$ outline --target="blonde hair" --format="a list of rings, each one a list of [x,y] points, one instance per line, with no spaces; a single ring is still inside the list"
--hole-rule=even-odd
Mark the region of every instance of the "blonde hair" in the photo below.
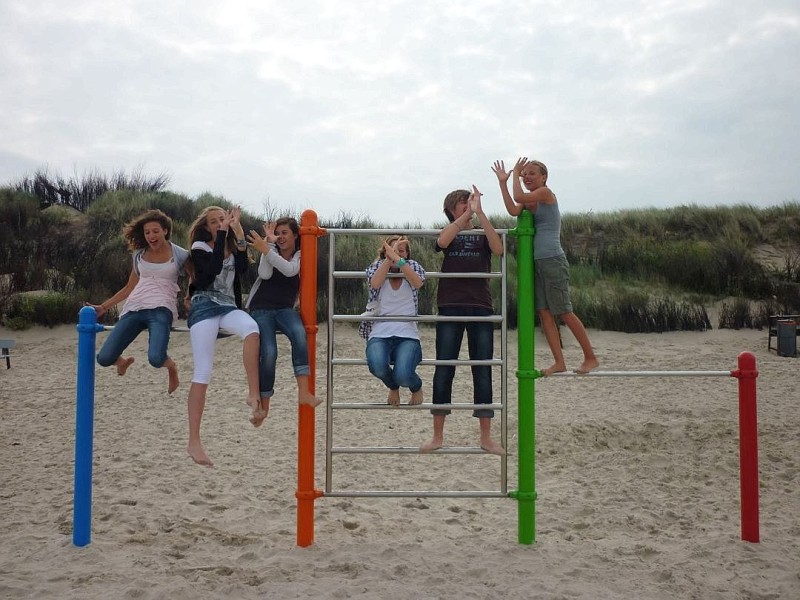
[[[211,235],[208,230],[207,225],[208,215],[212,212],[216,211],[227,212],[225,209],[218,206],[207,206],[200,214],[191,225],[189,231],[189,242],[190,246],[196,241],[210,242]],[[236,241],[235,234],[228,228],[226,240],[226,247],[229,252],[236,252]]]
[[[533,160],[526,163],[523,171],[529,167],[534,166],[538,168],[541,175],[543,176],[545,184],[546,184],[548,176],[548,170],[545,164],[537,160]]]

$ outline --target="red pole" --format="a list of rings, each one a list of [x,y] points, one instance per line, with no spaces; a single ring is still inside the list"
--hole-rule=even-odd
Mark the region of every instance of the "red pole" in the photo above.
[[[755,356],[752,352],[741,352],[738,357],[738,368],[730,373],[739,380],[739,426],[741,501],[741,540],[759,543],[759,490],[758,467],[757,423],[756,379],[758,375]]]
[[[326,234],[325,230],[319,227],[316,213],[310,209],[302,212],[300,228],[301,249],[300,288],[300,314],[307,333],[310,371],[309,380],[309,391],[315,394],[316,335],[318,330],[316,317],[317,275],[317,238]],[[322,491],[314,488],[315,428],[315,409],[308,405],[299,405],[298,432],[298,484],[296,492],[297,504],[297,546],[308,547],[313,543],[314,529],[314,500],[322,495]]]

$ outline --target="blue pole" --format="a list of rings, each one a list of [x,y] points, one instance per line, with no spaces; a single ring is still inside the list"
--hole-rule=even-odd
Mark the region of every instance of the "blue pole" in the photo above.
[[[94,403],[96,334],[103,329],[97,322],[96,310],[91,307],[84,307],[79,311],[77,378],[76,408],[75,459],[73,529],[73,545],[81,547],[89,545],[91,536],[92,468]]]

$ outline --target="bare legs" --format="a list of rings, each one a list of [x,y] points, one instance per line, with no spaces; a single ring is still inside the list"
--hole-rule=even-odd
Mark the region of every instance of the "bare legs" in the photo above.
[[[265,411],[262,408],[259,387],[259,351],[260,337],[258,333],[252,333],[245,338],[243,346],[243,363],[245,370],[248,387],[248,394],[246,402],[253,410],[252,416],[250,420],[255,426],[259,426],[267,416]]]
[[[599,362],[595,355],[593,350],[585,328],[582,322],[573,312],[562,314],[561,319],[568,327],[578,342],[584,354],[584,360],[580,367],[574,371],[577,373],[585,374],[599,366]]]
[[[189,392],[188,401],[189,439],[187,450],[188,454],[197,464],[210,467],[214,465],[204,450],[200,437],[200,427],[206,399],[206,392],[208,385],[192,382]]]
[[[416,391],[411,393],[411,397],[409,401],[409,405],[420,405],[423,401],[423,392],[421,387],[420,389]]]
[[[189,392],[188,401],[189,438],[187,449],[188,453],[195,463],[206,466],[213,466],[213,463],[204,450],[200,436],[200,428],[206,400],[207,384],[192,382]],[[243,360],[248,386],[247,404],[253,407],[253,417],[262,415],[261,400],[259,390],[258,365],[259,355],[259,337],[258,333],[252,333],[245,338],[243,346]]]
[[[177,366],[173,359],[168,357],[163,365],[168,371],[168,393],[171,394],[179,387],[179,379]],[[129,367],[134,363],[135,359],[132,357],[129,358],[119,357],[114,364],[117,370],[118,375],[122,376],[125,375]]]
[[[566,371],[566,366],[562,349],[557,325],[554,317],[548,309],[543,309],[538,311],[543,332],[554,359],[554,364],[543,371],[545,376]],[[585,328],[582,322],[572,311],[559,316],[577,340],[582,350],[584,357],[582,364],[574,372],[585,375],[600,365],[595,355]]]
[[[168,369],[168,393],[171,394],[179,387],[179,383],[178,372],[177,366],[173,359],[168,357],[163,366]]]
[[[387,402],[392,406],[400,406],[400,396],[399,389],[389,389],[388,393]]]
[[[505,456],[505,450],[500,444],[491,438],[491,425],[492,419],[488,417],[479,417],[480,435],[480,442],[481,448],[490,453],[501,456]]]
[[[132,357],[128,358],[124,358],[120,356],[115,362],[114,364],[116,367],[118,375],[123,376],[126,372],[135,359]]]
[[[297,375],[296,377],[298,392],[298,403],[309,405],[313,408],[322,403],[322,399],[318,399],[310,392],[309,381],[309,375]]]
[[[308,405],[314,408],[322,403],[322,399],[318,399],[310,392],[309,381],[309,375],[297,375],[296,377],[298,392],[298,404],[303,405]],[[262,416],[257,417],[254,415],[249,421],[256,427],[260,427],[268,415],[271,397],[261,397],[260,404]]]
[[[500,444],[491,438],[491,425],[492,419],[489,417],[479,417],[480,437],[480,445],[482,449],[489,453],[501,456],[505,455],[505,450]],[[445,415],[433,414],[433,435],[430,441],[422,445],[419,450],[423,453],[432,452],[442,448],[443,444],[443,432],[445,419]]]
[[[445,419],[445,415],[434,414],[433,417],[433,435],[431,440],[420,447],[420,452],[426,453],[440,449],[443,444],[443,431]]]
[[[542,329],[551,352],[554,358],[554,364],[543,371],[545,376],[560,372],[566,371],[566,366],[562,349],[557,325],[553,316],[549,310],[544,309],[537,312],[539,316]]]

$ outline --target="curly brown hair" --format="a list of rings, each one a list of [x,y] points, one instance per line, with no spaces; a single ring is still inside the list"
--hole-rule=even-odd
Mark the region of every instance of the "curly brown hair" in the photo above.
[[[151,209],[135,218],[126,224],[123,229],[123,237],[131,251],[142,249],[148,246],[147,242],[144,236],[144,226],[148,223],[153,222],[157,222],[166,232],[165,236],[166,240],[170,239],[172,228],[172,219],[159,209]]]

